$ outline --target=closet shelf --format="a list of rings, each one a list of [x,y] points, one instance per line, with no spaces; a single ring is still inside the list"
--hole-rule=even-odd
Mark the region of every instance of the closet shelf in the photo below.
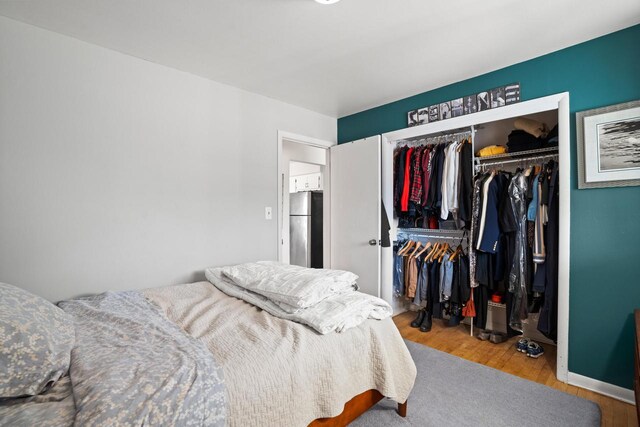
[[[486,160],[513,159],[526,158],[524,157],[539,155],[550,154],[554,154],[558,152],[558,147],[551,147],[547,148],[537,149],[517,152],[500,154],[488,156],[478,157],[474,157],[475,161],[481,163]]]
[[[489,300],[487,303],[489,307],[490,306],[498,308],[506,308],[506,304],[502,303],[497,303]]]

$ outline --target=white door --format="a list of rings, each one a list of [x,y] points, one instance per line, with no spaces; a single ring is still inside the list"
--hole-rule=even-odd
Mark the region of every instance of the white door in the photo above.
[[[331,268],[351,271],[359,276],[358,284],[362,292],[380,297],[380,258],[381,218],[381,194],[380,135],[331,147]]]

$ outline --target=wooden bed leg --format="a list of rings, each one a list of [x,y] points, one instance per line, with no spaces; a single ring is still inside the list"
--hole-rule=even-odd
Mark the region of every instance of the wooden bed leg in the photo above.
[[[408,401],[403,402],[405,403],[398,403],[398,412],[401,417],[406,417],[407,413],[407,403]]]

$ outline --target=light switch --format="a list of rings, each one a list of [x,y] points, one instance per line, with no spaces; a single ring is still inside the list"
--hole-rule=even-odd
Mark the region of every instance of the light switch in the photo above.
[[[265,207],[265,219],[267,220],[271,220],[272,218],[272,207]]]

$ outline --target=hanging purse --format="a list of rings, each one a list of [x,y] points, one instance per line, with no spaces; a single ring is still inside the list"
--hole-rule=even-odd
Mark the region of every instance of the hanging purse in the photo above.
[[[469,300],[463,308],[462,311],[462,315],[465,317],[476,317],[476,312],[474,304],[473,296],[473,292]]]

